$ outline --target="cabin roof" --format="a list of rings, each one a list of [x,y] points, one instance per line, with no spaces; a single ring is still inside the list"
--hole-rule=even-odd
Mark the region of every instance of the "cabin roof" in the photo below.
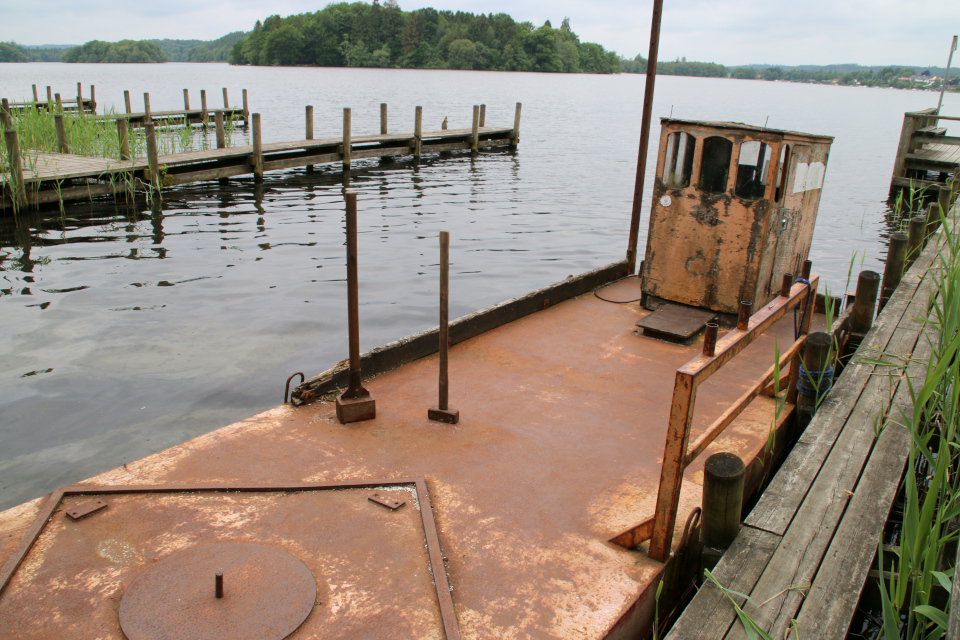
[[[691,120],[668,118],[661,118],[661,125],[668,124],[676,124],[689,125],[722,129],[733,129],[761,133],[789,136],[800,136],[828,143],[832,143],[835,137],[788,130],[775,129],[766,127],[759,127],[743,123],[720,121],[707,121]]]

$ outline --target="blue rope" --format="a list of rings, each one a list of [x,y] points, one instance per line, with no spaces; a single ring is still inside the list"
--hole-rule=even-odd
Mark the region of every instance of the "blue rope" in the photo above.
[[[801,283],[806,285],[808,289],[808,294],[807,299],[804,305],[802,316],[798,324],[797,317],[798,307],[794,307],[794,318],[795,340],[799,339],[801,335],[801,329],[806,320],[808,310],[809,310],[811,301],[809,293],[812,291],[811,284],[808,279],[801,278],[797,278],[794,283]]]
[[[834,376],[834,370],[832,366],[828,366],[824,371],[808,371],[801,361],[799,377],[797,383],[797,388],[799,392],[805,396],[816,398],[818,402],[831,390]]]

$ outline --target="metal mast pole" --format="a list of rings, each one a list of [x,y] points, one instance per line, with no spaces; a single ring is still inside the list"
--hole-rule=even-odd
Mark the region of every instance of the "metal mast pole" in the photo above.
[[[957,50],[958,42],[958,36],[954,35],[953,38],[945,74],[945,77],[941,87],[941,91],[937,109],[937,115],[939,116],[945,89],[949,76],[953,53]]]
[[[633,202],[627,254],[628,268],[628,274],[633,274],[636,267],[641,208],[651,121],[658,52],[663,0],[654,0],[645,87],[640,144],[638,154],[638,163]]]

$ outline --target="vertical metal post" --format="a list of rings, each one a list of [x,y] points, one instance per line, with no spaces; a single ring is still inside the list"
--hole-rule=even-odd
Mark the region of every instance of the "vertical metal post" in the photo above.
[[[957,50],[958,44],[958,36],[954,34],[952,41],[945,74],[945,77],[941,86],[941,91],[938,103],[937,111],[937,115],[939,115],[942,104],[944,92],[950,73],[950,65],[951,67],[953,53]]]
[[[372,419],[376,418],[375,401],[362,385],[362,379],[359,340],[359,308],[357,254],[357,194],[348,190],[345,194],[346,206],[345,224],[347,239],[347,266],[349,357],[349,372],[348,389],[336,399],[336,412],[339,421],[344,424]]]
[[[741,301],[740,303],[738,317],[737,329],[741,331],[745,331],[748,329],[752,306],[752,303],[748,301]]]
[[[342,160],[343,169],[350,170],[351,158],[351,122],[352,114],[350,108],[344,108],[343,111]]]
[[[485,126],[485,119],[486,105],[481,103],[480,107],[479,122],[479,127],[482,128]]]
[[[12,197],[14,204],[14,210],[17,211],[26,205],[26,192],[17,132],[12,129],[7,129],[4,134],[6,147],[13,185],[13,190]]]
[[[440,306],[439,329],[439,392],[438,405],[428,409],[428,418],[432,420],[452,424],[457,424],[459,420],[459,411],[450,409],[448,405],[449,395],[448,354],[450,341],[449,336],[448,316],[449,294],[449,234],[446,230],[439,233],[440,247]]]
[[[133,113],[132,112],[130,94],[129,90],[124,90],[124,94],[125,110],[127,114]]]
[[[791,291],[792,286],[794,281],[794,277],[792,273],[785,273],[782,278],[782,282],[780,296],[783,297],[790,297]]]
[[[710,357],[715,357],[715,352],[718,333],[718,323],[711,322],[706,324],[702,354],[705,356]]]
[[[417,106],[415,110],[414,145],[413,155],[415,159],[420,159],[422,152],[422,106]]]
[[[256,183],[262,181],[264,170],[262,149],[261,126],[261,117],[259,113],[254,113],[252,116],[252,137],[253,155],[254,175]]]
[[[217,148],[222,149],[226,147],[224,120],[223,110],[217,109],[214,115],[215,122],[216,140]]]
[[[388,132],[388,107],[387,103],[380,103],[380,121],[381,135],[386,135]]]
[[[128,133],[128,121],[124,118],[119,118],[116,120],[118,132],[119,152],[121,160],[129,160],[131,156],[130,151]]]
[[[479,105],[474,105],[473,108],[472,129],[471,142],[471,149],[474,154],[478,151],[479,131],[479,112],[480,110]]]
[[[890,236],[888,248],[888,253],[882,280],[879,310],[881,311],[901,281],[904,272],[906,252],[908,237],[902,233],[895,233]]]
[[[645,87],[637,170],[632,209],[627,252],[628,274],[633,274],[636,266],[640,223],[641,209],[652,113],[659,42],[663,0],[654,0]]]
[[[66,135],[64,117],[62,113],[58,113],[54,115],[55,127],[58,144],[58,153],[69,153],[69,148],[66,139]]]

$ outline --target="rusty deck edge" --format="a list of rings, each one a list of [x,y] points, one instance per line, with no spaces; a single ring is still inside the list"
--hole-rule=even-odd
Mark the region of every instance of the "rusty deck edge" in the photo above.
[[[457,344],[561,302],[588,292],[603,284],[627,275],[627,260],[623,259],[595,269],[462,317],[449,324],[451,346]],[[361,367],[365,378],[371,378],[437,352],[439,348],[439,328],[435,327],[370,350],[361,355]],[[348,368],[345,360],[303,383],[294,389],[291,400],[296,407],[304,404],[301,394],[306,391],[312,391],[317,396],[336,390],[346,384]]]
[[[416,492],[429,562],[441,617],[445,640],[461,640],[461,635],[443,559],[443,555],[426,479],[418,476],[386,479],[277,483],[213,483],[134,485],[108,485],[78,484],[60,488],[47,495],[42,506],[30,527],[24,532],[18,545],[0,568],[0,596],[5,589],[58,507],[66,497],[77,495],[102,495],[166,493],[225,492],[276,492],[337,490],[410,485]]]

